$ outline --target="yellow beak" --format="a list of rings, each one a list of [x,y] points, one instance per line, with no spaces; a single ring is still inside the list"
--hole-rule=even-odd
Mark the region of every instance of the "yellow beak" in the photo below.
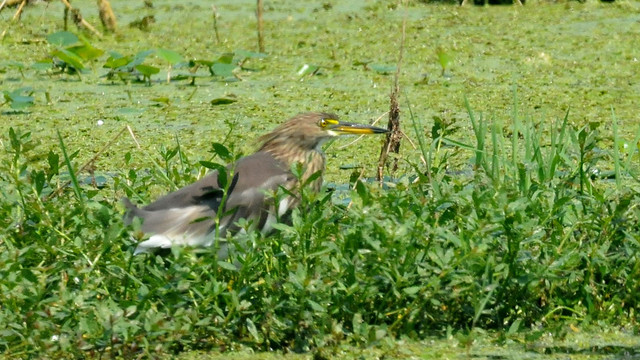
[[[372,134],[387,133],[389,130],[373,126],[361,124],[338,121],[336,123],[331,125],[327,126],[327,130],[337,135],[358,134]]]

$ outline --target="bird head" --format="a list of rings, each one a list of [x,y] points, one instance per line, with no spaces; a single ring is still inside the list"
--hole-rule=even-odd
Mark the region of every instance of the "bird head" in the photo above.
[[[337,115],[329,113],[304,113],[295,116],[276,128],[270,133],[260,138],[263,144],[262,149],[269,148],[273,146],[286,146],[297,147],[309,150],[314,150],[319,148],[324,141],[336,136],[354,134],[358,135],[386,133],[389,130],[368,125],[340,121]]]

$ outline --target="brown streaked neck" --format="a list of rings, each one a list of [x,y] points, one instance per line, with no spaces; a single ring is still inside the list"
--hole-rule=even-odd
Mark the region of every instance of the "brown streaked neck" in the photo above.
[[[325,161],[324,153],[320,149],[320,144],[314,147],[310,148],[306,146],[299,146],[277,136],[275,136],[265,141],[258,151],[266,152],[272,155],[276,159],[282,162],[289,169],[297,163],[302,163],[304,168],[304,172],[302,177],[302,181],[306,181],[311,175],[319,171],[324,171]],[[311,185],[314,191],[318,191],[322,184],[322,176],[321,176]]]

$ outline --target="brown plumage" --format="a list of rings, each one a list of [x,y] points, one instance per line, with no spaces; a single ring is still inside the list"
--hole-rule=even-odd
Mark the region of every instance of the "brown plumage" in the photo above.
[[[304,168],[302,179],[303,183],[316,172],[324,170],[325,159],[321,149],[323,142],[332,137],[343,134],[366,134],[383,133],[387,130],[371,126],[340,122],[336,115],[327,113],[305,113],[293,117],[269,133],[260,138],[261,145],[257,152],[228,166],[228,194],[223,205],[224,191],[218,181],[218,172],[214,171],[198,181],[163,197],[140,209],[125,198],[124,202],[128,209],[127,219],[142,218],[142,231],[152,234],[149,239],[138,244],[136,253],[145,252],[152,248],[167,248],[174,245],[209,246],[218,238],[224,238],[228,232],[235,233],[240,229],[235,223],[240,219],[248,219],[256,229],[267,232],[273,223],[298,204],[298,198],[287,196],[276,204],[272,196],[281,186],[294,192],[298,179],[289,171],[294,164],[301,163]],[[318,191],[322,184],[322,175],[309,184],[313,191]],[[223,216],[216,218],[219,209],[223,209]]]

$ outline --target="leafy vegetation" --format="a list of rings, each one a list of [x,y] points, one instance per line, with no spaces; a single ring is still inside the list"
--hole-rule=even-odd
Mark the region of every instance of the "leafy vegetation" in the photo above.
[[[568,117],[550,125],[550,139],[541,136],[540,125],[514,117],[513,126],[504,131],[497,121],[487,122],[469,108],[469,117],[476,131],[475,146],[452,138],[456,134],[443,123],[432,129],[436,137],[428,144],[417,118],[413,120],[426,162],[414,165],[415,173],[390,184],[385,190],[352,177],[349,205],[333,200],[339,193],[303,194],[303,211],[294,211],[291,225],[279,224],[277,234],[267,237],[254,233],[227,239],[233,248],[228,258],[218,258],[216,249],[175,249],[167,256],[132,256],[135,232],[123,224],[113,193],[146,197],[151,183],[171,183],[180,186],[193,181],[203,168],[182,156],[179,147],[166,151],[152,172],[129,170],[115,175],[108,186],[98,189],[74,177],[74,160],[61,138],[59,152],[49,152],[45,168],[33,167],[38,148],[29,134],[10,130],[6,151],[12,156],[2,164],[2,201],[0,208],[4,240],[0,254],[1,295],[2,348],[6,354],[104,354],[128,356],[141,352],[171,353],[187,349],[228,348],[239,342],[258,349],[286,349],[297,351],[332,348],[344,340],[368,345],[390,336],[422,337],[458,329],[491,329],[511,332],[537,326],[552,328],[561,321],[631,324],[635,321],[640,283],[639,239],[640,215],[637,175],[625,160],[639,157],[635,147],[622,154],[603,148],[597,123],[578,128],[568,124]],[[620,185],[602,178],[598,170],[607,161],[619,164]],[[456,170],[447,165],[450,156],[472,155],[468,166]],[[212,148],[225,160],[233,155],[219,143]],[[58,195],[52,193],[70,177],[70,186]],[[125,154],[127,164],[133,155]]]
[[[29,87],[23,87],[25,88],[20,88],[13,91],[3,91],[4,101],[1,105],[8,104],[13,110],[21,110],[34,104],[33,90]]]

